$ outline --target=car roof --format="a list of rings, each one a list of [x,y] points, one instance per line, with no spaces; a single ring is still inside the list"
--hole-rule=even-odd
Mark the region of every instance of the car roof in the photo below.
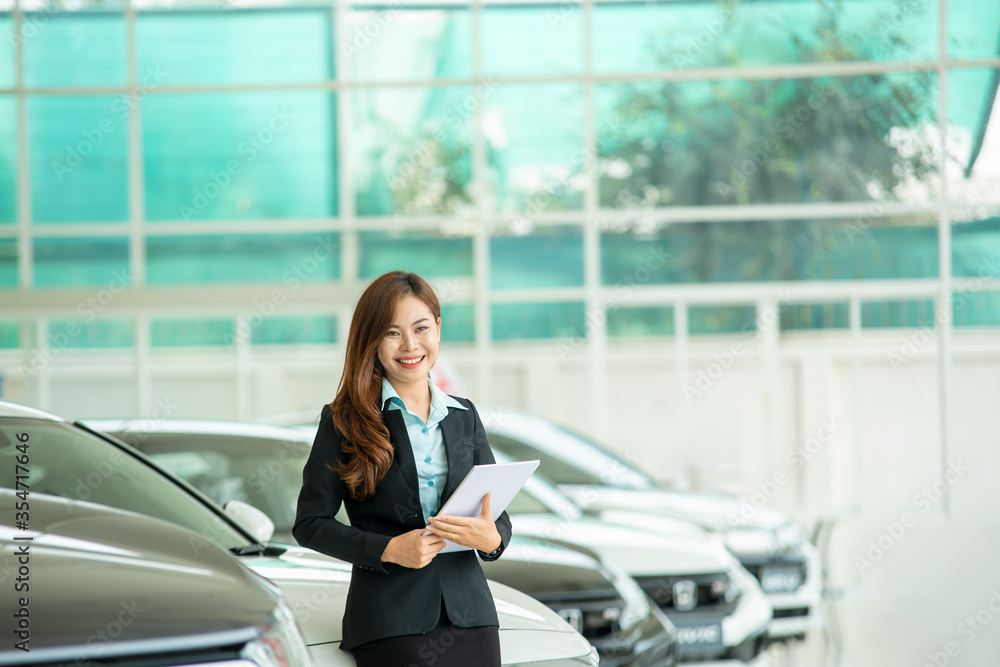
[[[232,421],[159,418],[135,418],[131,419],[81,419],[80,422],[95,430],[113,434],[129,433],[144,434],[213,435],[268,439],[289,442],[304,442],[311,445],[314,439],[314,432],[304,428],[294,428]]]
[[[26,406],[6,401],[0,401],[0,417],[25,417],[55,421],[66,421],[66,420],[47,412]]]

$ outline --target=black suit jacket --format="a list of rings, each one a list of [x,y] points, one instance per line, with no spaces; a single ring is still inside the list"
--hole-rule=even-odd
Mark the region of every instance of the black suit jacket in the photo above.
[[[333,425],[330,405],[323,407],[316,437],[303,472],[303,485],[298,498],[293,534],[300,545],[354,564],[343,622],[343,650],[383,637],[429,632],[438,622],[442,595],[450,621],[460,627],[500,625],[493,599],[475,549],[437,555],[426,567],[416,569],[381,561],[381,556],[392,537],[425,526],[420,505],[416,468],[402,413],[398,410],[382,410],[395,452],[393,463],[371,499],[362,503],[351,498],[342,480],[323,464],[336,465],[340,460],[342,435]],[[450,408],[440,424],[448,461],[447,481],[442,494],[442,506],[474,464],[495,463],[480,416],[470,400],[454,397],[469,409]],[[501,554],[512,536],[510,519],[504,511],[495,522],[502,541]],[[351,525],[346,525],[335,518],[343,502]]]

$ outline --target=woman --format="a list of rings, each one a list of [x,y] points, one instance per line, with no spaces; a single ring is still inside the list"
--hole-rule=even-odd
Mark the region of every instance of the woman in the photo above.
[[[342,649],[352,651],[359,666],[500,665],[498,616],[478,558],[496,560],[509,543],[512,527],[505,511],[494,523],[486,494],[480,516],[471,517],[433,516],[475,464],[495,463],[479,414],[471,401],[446,395],[427,375],[437,359],[441,323],[439,302],[430,286],[416,274],[395,271],[376,278],[362,294],[351,321],[344,369],[335,400],[322,408],[318,432],[305,468],[292,535],[301,545],[354,564],[344,617]],[[449,541],[470,549],[439,553]],[[334,518],[344,503],[350,526]]]

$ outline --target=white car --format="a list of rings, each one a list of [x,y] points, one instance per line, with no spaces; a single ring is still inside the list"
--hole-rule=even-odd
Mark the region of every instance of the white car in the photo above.
[[[758,580],[775,611],[767,633],[773,638],[801,637],[810,629],[821,627],[821,564],[816,548],[803,538],[797,525],[779,513],[764,507],[747,514],[745,505],[736,497],[673,492],[659,488],[653,479],[589,439],[546,420],[509,409],[493,407],[480,410],[492,448],[519,460],[540,459],[540,471],[579,506],[612,523],[633,523],[641,528],[646,521],[631,513],[636,510],[693,523],[706,530],[719,543],[725,545]]]
[[[0,439],[15,443],[18,433],[28,433],[32,442],[26,482],[33,493],[86,501],[127,510],[180,525],[212,543],[229,550],[240,562],[280,587],[306,640],[313,663],[319,667],[352,667],[356,663],[350,653],[340,650],[341,623],[352,566],[304,548],[268,544],[273,525],[260,511],[236,501],[224,510],[178,477],[167,472],[132,447],[110,437],[46,413],[0,401]],[[505,666],[527,663],[541,667],[598,667],[597,650],[552,610],[527,595],[497,583],[490,583],[500,621],[501,656]],[[13,447],[0,447],[0,466],[13,472],[18,451]],[[14,475],[6,475],[0,483],[0,488],[14,488]],[[200,539],[189,544],[195,555],[204,548]]]
[[[704,531],[689,523],[653,515],[620,517],[620,524],[632,519],[650,523],[641,530],[581,516],[578,508],[540,478],[533,477],[507,509],[517,535],[556,539],[597,552],[603,560],[615,563],[636,579],[645,592],[649,594],[677,627],[681,660],[734,658],[749,660],[761,652],[772,610],[755,579],[725,549],[709,540]],[[150,424],[141,420],[88,420],[85,424],[129,442],[219,502],[244,501],[264,510],[275,521],[277,536],[291,543],[291,530],[302,470],[315,435],[315,427],[292,429],[270,426],[197,420],[162,419]],[[655,526],[656,534],[650,534],[649,526]],[[499,461],[504,454],[495,450]],[[342,509],[341,520],[348,521]]]

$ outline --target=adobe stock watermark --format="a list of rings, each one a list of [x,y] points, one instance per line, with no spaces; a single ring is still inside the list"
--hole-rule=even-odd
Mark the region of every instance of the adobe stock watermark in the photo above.
[[[721,15],[717,17],[711,17],[702,23],[702,29],[693,35],[687,34],[678,43],[678,47],[672,52],[673,66],[678,67],[689,67],[697,64],[697,60],[702,57],[706,49],[712,46],[729,26],[735,13],[733,7],[722,7]]]
[[[1000,591],[995,587],[989,591],[990,597],[978,610],[966,617],[956,625],[955,634],[964,640],[965,645],[971,644],[979,634],[985,631],[1000,613]],[[956,641],[952,640],[945,643],[941,651],[934,651],[927,653],[927,660],[922,667],[945,667],[951,663],[952,658],[958,657],[962,651],[962,646]]]
[[[584,348],[588,338],[597,326],[605,326],[609,315],[615,312],[631,299],[637,286],[648,283],[657,271],[664,266],[671,255],[665,252],[662,246],[648,248],[645,259],[630,273],[617,281],[614,286],[614,296],[601,307],[586,314],[583,323],[572,328],[570,336],[559,339],[555,347],[561,361],[565,361],[568,357]]]
[[[852,561],[859,575],[863,576],[866,570],[870,569],[884,557],[905,535],[907,531],[918,523],[921,516],[926,515],[943,497],[946,489],[960,481],[971,468],[962,464],[961,460],[949,461],[949,466],[942,478],[923,488],[912,497],[911,505],[920,512],[905,511],[895,521],[883,524],[883,532],[868,542],[864,556],[855,555]]]
[[[58,357],[62,350],[70,346],[83,330],[82,323],[91,323],[114,301],[115,297],[132,284],[132,278],[128,265],[111,271],[111,278],[105,287],[90,295],[76,307],[77,319],[68,320],[59,331],[50,331],[45,344],[40,348],[32,349],[26,363],[20,367],[21,380],[26,380],[36,376]]]
[[[225,333],[225,343],[231,347],[240,342],[250,341],[254,330],[275,314],[286,301],[288,292],[294,292],[326,263],[335,256],[339,248],[339,242],[332,236],[318,235],[311,253],[289,267],[282,275],[281,281],[286,287],[273,289],[265,296],[254,301],[248,314],[237,316],[235,328],[233,334]]]
[[[690,405],[712,388],[716,382],[720,380],[736,361],[746,353],[746,347],[742,341],[734,341],[722,352],[712,353],[713,360],[705,367],[698,370],[693,383],[686,382],[682,387],[682,393]],[[748,335],[753,331],[752,340],[756,340],[760,335],[780,326],[780,314],[793,298],[791,290],[786,288],[777,292],[777,308],[756,314],[754,319],[747,321],[741,329],[741,334]]]
[[[967,291],[953,293],[950,307],[935,307],[934,311],[933,324],[924,324],[911,334],[900,340],[899,345],[887,353],[887,359],[893,371],[898,372],[901,367],[911,362],[921,351],[935,340],[936,328],[953,320],[954,314],[962,311],[969,300],[984,288],[984,279],[1000,276],[1000,253],[994,253],[991,257],[982,259],[975,277],[971,279]]]
[[[287,129],[297,116],[284,108],[273,108],[271,116],[266,125],[253,134],[247,136],[236,147],[237,154],[242,156],[242,160],[229,160],[222,169],[211,171],[209,175],[209,181],[202,186],[193,188],[190,201],[179,204],[179,213],[186,223],[201,213],[232,183],[233,178],[241,174],[244,168],[251,163],[275,141],[276,137]]]
[[[377,11],[361,25],[354,27],[352,37],[341,44],[341,55],[347,60],[360,54],[371,45],[374,40],[378,39],[382,32],[391,22],[400,9],[399,0],[391,0],[385,8]]]
[[[96,125],[81,132],[81,137],[74,145],[65,145],[63,159],[53,160],[51,166],[60,183],[84,162],[106,139],[117,131],[122,124],[137,107],[148,92],[158,87],[168,76],[158,67],[147,67],[140,82],[110,105],[110,114],[98,121]]]
[[[810,94],[806,100],[774,125],[773,133],[757,146],[747,149],[743,160],[732,167],[728,183],[718,180],[713,186],[722,199],[727,201],[737,196],[740,190],[748,181],[772,156],[780,151],[785,141],[790,139],[813,118],[816,112],[823,107],[833,93],[829,88],[821,88],[813,84],[808,89]]]
[[[140,607],[134,598],[130,601],[121,601],[121,610],[117,615],[102,628],[98,629],[88,637],[85,643],[88,648],[87,657],[78,657],[74,663],[77,667],[83,667],[93,664],[92,660],[96,659],[103,663],[100,657],[107,651],[108,647],[121,637],[126,628],[132,625],[141,613],[145,611],[147,607]]]
[[[787,453],[785,457],[785,467],[774,472],[770,479],[757,482],[757,491],[742,499],[736,514],[730,513],[727,518],[729,525],[735,527],[743,526],[756,516],[759,511],[770,503],[783,487],[787,486],[792,480],[793,474],[804,467],[831,442],[835,439],[844,428],[844,424],[838,422],[835,417],[823,418],[815,434],[807,439],[800,447]]]

